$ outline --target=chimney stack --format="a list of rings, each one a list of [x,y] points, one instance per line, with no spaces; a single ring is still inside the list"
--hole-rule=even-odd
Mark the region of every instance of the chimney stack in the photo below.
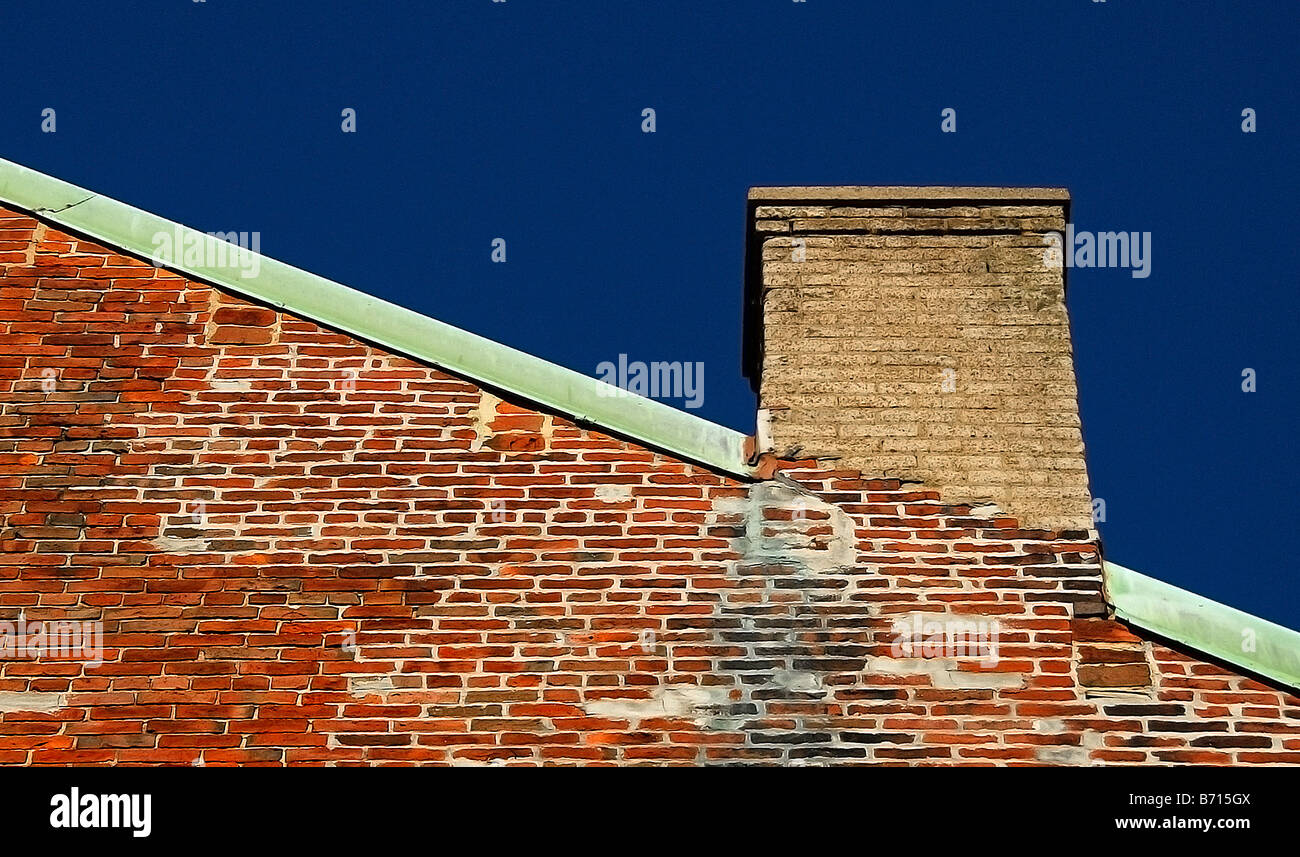
[[[746,288],[746,370],[769,417],[771,450],[783,457],[830,459],[867,475],[919,481],[950,503],[995,504],[1029,529],[1088,530],[1093,528],[1064,293],[1064,268],[1051,255],[1049,234],[1065,232],[1070,197],[1065,189],[918,187],[767,187],[750,190]]]

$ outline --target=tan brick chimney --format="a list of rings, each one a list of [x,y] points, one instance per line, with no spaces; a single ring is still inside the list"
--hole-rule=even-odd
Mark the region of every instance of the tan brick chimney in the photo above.
[[[868,474],[919,480],[953,503],[994,503],[1028,528],[1089,529],[1092,523],[1064,293],[1064,269],[1047,255],[1049,232],[1065,232],[1069,192],[1050,188],[863,187],[754,188],[750,193],[746,289],[746,369],[770,418],[771,444],[780,456],[828,458]]]

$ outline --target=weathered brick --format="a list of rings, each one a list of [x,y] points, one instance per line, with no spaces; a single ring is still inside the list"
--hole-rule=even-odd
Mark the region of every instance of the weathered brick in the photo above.
[[[1139,638],[1120,622],[1078,614],[1097,594],[1099,555],[1091,528],[1047,528],[974,502],[941,479],[920,484],[847,461],[765,459],[765,482],[734,479],[483,391],[476,384],[66,235],[0,209],[0,240],[20,244],[33,265],[0,265],[0,329],[13,343],[0,358],[0,620],[103,622],[103,664],[49,657],[0,659],[0,764],[342,765],[347,764],[1300,764],[1300,698]],[[1060,410],[1073,382],[1056,334],[1008,338],[994,332],[999,312],[1017,327],[1039,306],[1056,325],[1054,280],[1032,271],[991,275],[1025,260],[998,235],[911,235],[908,219],[988,221],[999,229],[1051,216],[1026,205],[988,212],[962,204],[846,211],[774,206],[772,220],[869,220],[870,233],[806,234],[836,265],[772,292],[774,304],[821,314],[807,343],[790,334],[789,355],[814,355],[834,372],[893,365],[886,389],[845,388],[847,422],[825,439],[900,441],[891,451],[978,476],[1007,436],[1023,444],[1017,468],[1042,455],[1070,486],[1078,425]],[[928,307],[937,318],[970,313],[972,404],[1006,405],[1009,378],[1037,384],[994,434],[974,416],[944,425],[924,419],[933,350],[962,343],[941,325],[895,328]],[[859,299],[879,296],[889,336],[867,349],[835,340],[840,290]],[[996,660],[925,644],[925,621],[998,623]],[[978,254],[935,274],[936,248]],[[823,366],[807,365],[791,376],[816,381]],[[40,384],[46,367],[59,378],[52,394]]]

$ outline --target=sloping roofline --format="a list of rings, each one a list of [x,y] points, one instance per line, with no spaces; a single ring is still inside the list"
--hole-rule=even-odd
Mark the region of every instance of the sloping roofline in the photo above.
[[[229,245],[215,237],[0,158],[0,201],[137,257],[162,262],[164,267],[347,333],[495,389],[509,393],[575,420],[743,479],[751,476],[744,434],[648,398],[629,394],[604,382],[257,253],[258,263],[253,276],[241,276],[252,268],[185,263],[184,247],[203,246],[205,259],[225,259]],[[166,243],[170,253],[160,253],[154,242],[160,233],[179,239]]]

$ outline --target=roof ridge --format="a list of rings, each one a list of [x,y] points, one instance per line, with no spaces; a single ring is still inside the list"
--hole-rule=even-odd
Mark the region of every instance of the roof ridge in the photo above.
[[[735,476],[750,477],[745,434],[664,404],[619,389],[602,381],[280,261],[244,250],[259,261],[250,277],[245,267],[185,263],[182,247],[200,242],[206,259],[224,259],[230,247],[224,240],[4,159],[0,157],[0,200],[40,218],[164,267],[301,316],[528,401],[549,410]],[[160,253],[153,238],[162,231],[180,237],[166,253]]]

